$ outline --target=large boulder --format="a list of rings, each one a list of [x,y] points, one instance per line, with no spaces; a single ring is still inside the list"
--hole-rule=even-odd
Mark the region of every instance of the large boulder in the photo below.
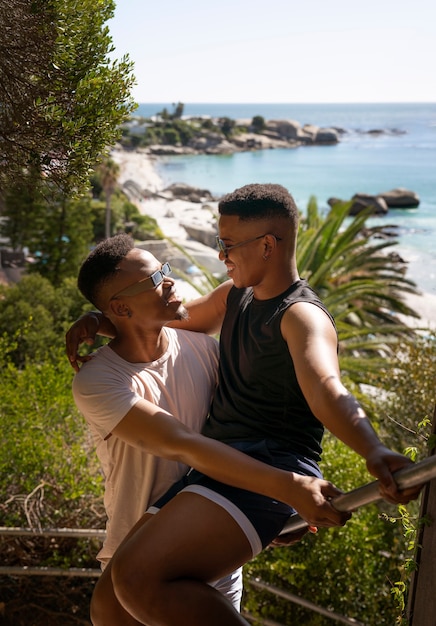
[[[298,137],[298,133],[301,128],[301,126],[299,122],[291,120],[271,120],[266,122],[266,126],[263,132],[265,133],[271,132],[275,134],[278,138],[289,141],[296,140]]]
[[[193,239],[207,246],[216,250],[216,237],[218,233],[217,228],[211,225],[198,225],[193,223],[189,223],[181,222],[181,226],[185,229],[186,233]]]
[[[196,203],[200,203],[206,201],[213,201],[214,199],[210,191],[209,190],[197,188],[184,183],[174,183],[164,189],[163,191],[171,194],[173,198],[176,198]]]
[[[338,133],[335,129],[331,128],[320,128],[315,135],[314,142],[317,144],[335,144],[339,142],[339,138]]]
[[[349,211],[349,215],[355,216],[369,207],[374,215],[385,215],[388,211],[388,207],[384,199],[379,196],[374,196],[374,195],[358,193],[351,198],[351,205]],[[349,202],[349,201],[336,198],[329,198],[328,203],[331,207],[340,202]]]
[[[311,144],[315,143],[315,139],[320,129],[318,126],[310,124],[306,124],[298,130],[297,139],[301,142],[305,144]]]
[[[393,208],[415,208],[419,206],[420,200],[418,194],[412,191],[408,190],[404,188],[396,188],[390,191],[384,192],[377,194],[384,199],[388,207]]]

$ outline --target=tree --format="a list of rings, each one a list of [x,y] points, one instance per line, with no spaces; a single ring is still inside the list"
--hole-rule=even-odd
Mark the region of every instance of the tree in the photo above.
[[[37,173],[34,177],[29,173],[22,180],[9,188],[5,196],[5,215],[9,217],[2,225],[1,231],[4,236],[8,237],[14,249],[27,249],[34,261],[28,267],[28,271],[32,273],[37,272],[49,279],[55,286],[59,285],[63,278],[76,275],[78,266],[86,255],[93,240],[93,222],[91,196],[85,194],[71,198],[55,186],[42,183]]]
[[[2,163],[0,183],[3,188],[19,178],[29,165],[42,176],[53,181],[67,193],[87,184],[89,170],[120,134],[120,125],[134,108],[129,92],[133,82],[132,65],[127,56],[118,61],[110,61],[109,54],[114,51],[106,23],[113,15],[115,4],[113,0],[81,0],[79,8],[76,0],[2,0],[0,18],[2,36],[0,53],[0,156]]]
[[[2,161],[2,169],[7,162],[9,172],[20,171],[23,166],[31,162],[33,154],[39,150],[48,154],[51,146],[45,132],[47,124],[42,111],[37,104],[49,98],[50,90],[50,83],[54,70],[53,64],[55,52],[56,31],[54,3],[43,0],[3,0],[0,4],[0,26],[2,34],[0,41],[0,119],[0,157]]]
[[[115,189],[120,169],[118,165],[111,158],[106,158],[98,165],[98,171],[100,180],[105,197],[106,208],[105,215],[105,238],[109,238],[111,235],[111,199]]]
[[[260,132],[265,129],[265,120],[263,116],[257,115],[252,118],[252,120],[251,125],[255,133],[256,132]]]
[[[231,135],[236,123],[235,121],[230,118],[226,117],[225,117],[218,119],[218,124],[222,132],[226,137],[227,138]]]
[[[174,108],[173,117],[175,119],[181,119],[183,115],[184,109],[184,104],[180,102],[178,102],[177,105],[173,104]]]

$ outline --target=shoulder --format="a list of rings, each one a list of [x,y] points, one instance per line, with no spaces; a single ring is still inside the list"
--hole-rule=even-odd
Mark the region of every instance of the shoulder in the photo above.
[[[189,314],[189,318],[183,321],[171,322],[168,326],[187,329],[202,332],[209,334],[214,334],[219,332],[223,321],[227,306],[227,298],[230,290],[233,285],[233,281],[226,281],[218,286],[209,293],[185,304],[185,306]]]
[[[170,328],[166,327],[169,338],[173,341],[180,351],[184,351],[188,349],[204,352],[218,352],[218,341],[213,337],[202,332],[199,332],[183,329]]]
[[[336,342],[337,338],[336,328],[333,319],[323,304],[318,300],[301,300],[293,303],[285,310],[281,322],[281,329],[284,339],[288,341],[292,338],[299,338],[321,336],[327,337]]]
[[[122,377],[125,369],[123,366],[126,362],[109,348],[109,346],[103,346],[91,354],[91,358],[81,366],[80,370],[75,375],[73,379],[73,390],[82,390],[97,384],[105,384],[109,381]]]

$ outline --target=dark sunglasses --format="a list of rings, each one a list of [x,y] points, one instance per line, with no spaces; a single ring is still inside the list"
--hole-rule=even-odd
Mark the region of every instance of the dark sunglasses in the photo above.
[[[224,256],[226,259],[228,256],[228,252],[233,249],[251,243],[264,237],[269,234],[271,234],[277,241],[281,241],[281,238],[271,233],[265,233],[261,235],[229,246],[225,244],[223,240],[218,236],[216,238],[216,242],[219,250]]]

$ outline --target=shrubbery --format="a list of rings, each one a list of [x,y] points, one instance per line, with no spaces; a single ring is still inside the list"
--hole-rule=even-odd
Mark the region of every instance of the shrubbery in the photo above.
[[[20,369],[11,363],[3,363],[0,392],[1,420],[1,440],[8,443],[2,446],[0,456],[0,490],[2,497],[0,508],[3,525],[27,527],[95,527],[97,510],[101,509],[98,516],[102,517],[102,476],[90,437],[83,418],[76,409],[71,392],[71,384],[74,373],[63,351],[55,348],[51,361],[27,363]]]

